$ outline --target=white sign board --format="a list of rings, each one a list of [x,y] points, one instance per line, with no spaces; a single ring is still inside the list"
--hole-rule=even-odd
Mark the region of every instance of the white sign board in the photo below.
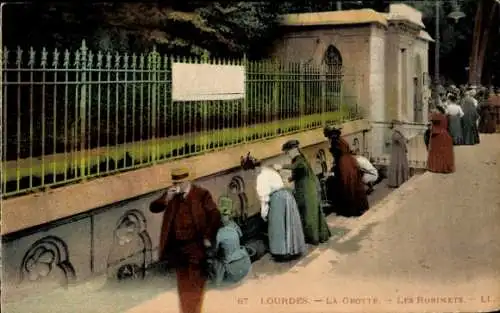
[[[172,63],[172,95],[173,101],[192,101],[215,100],[231,100],[244,98],[245,94],[245,66],[224,65],[200,64]]]

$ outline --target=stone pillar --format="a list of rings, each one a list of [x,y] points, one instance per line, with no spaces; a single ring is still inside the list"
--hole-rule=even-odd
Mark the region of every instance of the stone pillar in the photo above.
[[[383,121],[387,119],[386,112],[386,62],[383,60],[386,60],[386,28],[378,25],[372,25],[372,30],[370,38],[370,56],[369,85],[370,103],[369,120],[374,121]],[[370,136],[370,152],[372,156],[379,156],[383,153],[385,138],[384,129],[379,127],[371,129]]]

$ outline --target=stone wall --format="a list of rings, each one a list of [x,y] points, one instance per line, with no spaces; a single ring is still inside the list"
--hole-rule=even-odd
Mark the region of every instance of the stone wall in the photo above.
[[[408,6],[401,4],[392,4],[390,13],[386,14],[372,12],[372,17],[378,15],[387,22],[386,24],[374,21],[356,24],[351,20],[334,12],[324,12],[322,17],[305,13],[301,24],[296,21],[287,25],[286,36],[274,44],[274,55],[286,61],[321,64],[329,45],[336,47],[341,54],[344,68],[349,69],[344,84],[345,92],[359,97],[359,103],[366,118],[375,121],[397,119],[409,122],[425,123],[427,119],[427,100],[429,93],[424,77],[428,70],[428,34],[423,31],[424,25],[421,20],[422,13]],[[349,78],[350,73],[354,73],[355,81]],[[300,20],[296,15],[295,20]]]
[[[288,62],[299,62],[321,64],[328,46],[332,45],[338,49],[342,57],[344,73],[344,94],[357,98],[360,106],[365,112],[370,112],[370,92],[362,92],[369,89],[370,69],[370,59],[369,55],[370,47],[371,25],[366,26],[317,28],[307,29],[298,28],[289,31],[286,36],[275,43],[273,55]]]
[[[163,191],[156,191],[52,222],[43,225],[4,235],[2,249],[3,295],[11,300],[28,295],[46,292],[51,289],[82,282],[99,275],[109,275],[112,279],[116,279],[117,271],[122,265],[131,264],[138,267],[129,267],[129,270],[139,269],[150,265],[158,258],[157,252],[162,215],[149,213],[149,203],[160,196]],[[260,209],[255,190],[255,172],[245,171],[236,168],[227,171],[198,179],[196,183],[210,190],[216,200],[221,196],[228,196],[232,198],[237,211],[245,210],[248,216],[258,214]],[[328,149],[328,143],[320,138],[319,143],[306,147],[303,151],[317,172],[321,172],[321,162],[326,162],[329,168],[332,161]],[[348,133],[345,137],[355,150],[362,152],[366,150],[368,143],[365,136],[366,124],[358,124],[364,126],[350,129],[348,124],[344,128]],[[282,164],[288,161],[284,155],[276,155],[262,160],[264,165],[278,163]],[[266,149],[266,143],[261,143],[262,149]],[[36,214],[37,208],[33,206],[32,210]]]

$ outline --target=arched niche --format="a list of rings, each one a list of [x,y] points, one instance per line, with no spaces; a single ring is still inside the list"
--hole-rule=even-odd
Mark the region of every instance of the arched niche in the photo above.
[[[334,45],[330,44],[326,49],[324,55],[322,64],[323,63],[325,67],[325,78],[326,84],[325,88],[326,94],[326,104],[327,108],[336,109],[339,104],[342,97],[343,66],[343,60],[342,56],[340,52]]]
[[[34,282],[39,282],[49,280],[51,276],[59,280],[60,285],[64,287],[76,280],[75,269],[70,261],[68,248],[65,242],[60,238],[53,236],[47,236],[35,242],[28,250],[22,260],[19,275],[19,283]]]
[[[142,278],[146,275],[146,270],[152,262],[152,244],[151,239],[147,231],[147,221],[143,213],[135,208],[124,213],[118,220],[113,233],[113,244],[110,250],[107,263],[107,267],[108,277],[114,280],[118,280]]]
[[[248,198],[246,192],[246,185],[244,179],[238,175],[234,175],[229,183],[228,188],[230,196],[236,200],[234,204],[233,209],[237,212],[234,212],[237,218],[238,222],[243,223],[248,217]]]
[[[316,163],[318,167],[319,167],[321,171],[320,172],[323,176],[327,174],[328,170],[328,166],[326,153],[324,149],[319,149],[316,155]]]
[[[343,60],[340,52],[335,46],[330,44],[326,49],[324,56],[324,64],[328,67],[332,68],[333,69],[339,70],[341,69],[343,64]]]

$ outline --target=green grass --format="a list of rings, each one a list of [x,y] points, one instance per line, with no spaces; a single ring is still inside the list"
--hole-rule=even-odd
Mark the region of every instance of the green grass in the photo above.
[[[82,166],[90,168],[108,160],[120,161],[127,153],[134,161],[134,165],[128,164],[127,168],[133,168],[162,162],[177,158],[183,158],[209,152],[215,149],[225,148],[239,144],[274,138],[279,136],[314,128],[321,127],[323,119],[330,124],[344,121],[350,118],[347,110],[310,115],[299,118],[295,118],[254,125],[248,127],[224,129],[202,133],[192,133],[177,137],[161,138],[124,144],[116,146],[98,148],[82,152],[78,151],[66,154],[47,155],[43,158],[35,158],[10,161],[5,164],[6,168],[5,174],[6,181],[14,181],[28,176],[37,177],[48,175],[55,175],[64,173],[70,168],[77,168]],[[186,152],[186,148],[197,148]],[[101,171],[100,175],[107,174]]]

